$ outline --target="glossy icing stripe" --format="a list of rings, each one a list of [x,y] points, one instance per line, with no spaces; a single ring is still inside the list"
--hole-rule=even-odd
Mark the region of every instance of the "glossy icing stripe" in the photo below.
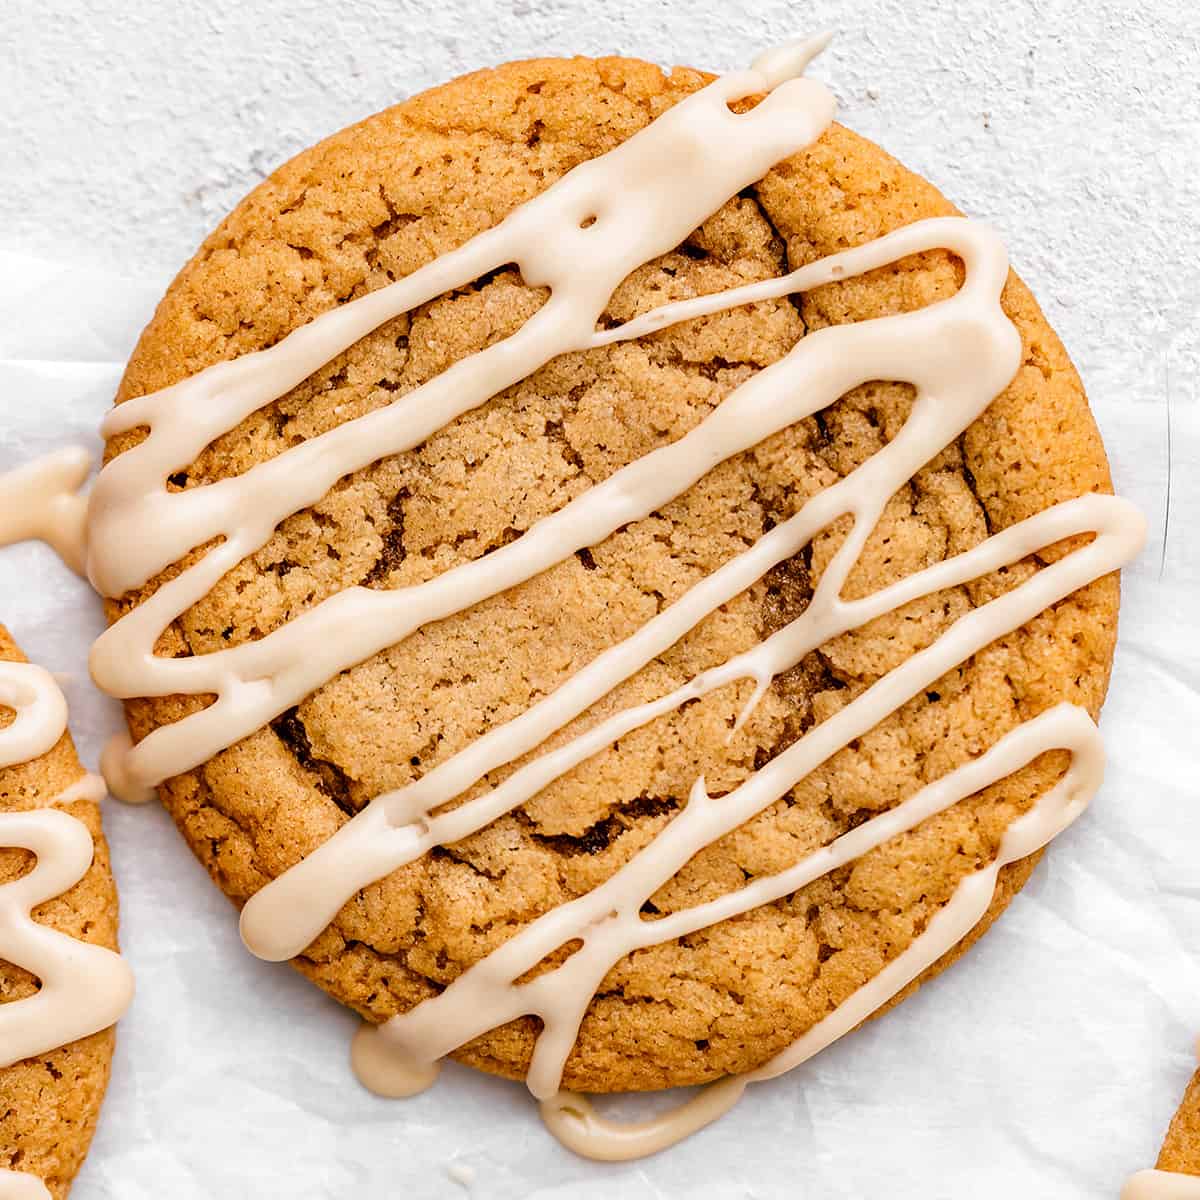
[[[52,674],[40,667],[29,663],[0,660],[0,704],[14,711],[14,720],[0,731],[0,768],[29,761],[49,751],[64,733],[67,721],[67,704]]]

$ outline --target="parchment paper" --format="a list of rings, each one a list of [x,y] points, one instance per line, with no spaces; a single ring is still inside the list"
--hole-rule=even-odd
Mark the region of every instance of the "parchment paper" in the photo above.
[[[105,819],[121,891],[123,947],[137,974],[138,994],[120,1029],[112,1082],[92,1152],[72,1194],[75,1200],[462,1196],[489,1198],[811,1197],[928,1200],[1025,1196],[1077,1200],[1116,1196],[1124,1176],[1150,1164],[1192,1066],[1192,1044],[1200,1026],[1200,822],[1196,818],[1200,732],[1200,561],[1193,523],[1200,505],[1196,348],[1200,319],[1176,320],[1138,396],[1093,394],[1121,490],[1144,507],[1153,528],[1144,558],[1125,574],[1120,646],[1103,724],[1111,756],[1107,780],[1090,813],[1063,836],[1000,923],[966,959],[882,1021],[856,1033],[791,1075],[754,1089],[729,1117],[672,1151],[639,1163],[604,1167],[574,1158],[546,1134],[524,1089],[450,1065],[432,1091],[406,1103],[376,1100],[356,1085],[346,1059],[354,1019],[286,967],[261,964],[240,946],[233,910],[196,864],[159,806],[131,810],[109,800]],[[126,279],[0,254],[0,470],[72,440],[99,447],[94,431],[134,341],[167,279]],[[65,675],[72,729],[84,761],[92,765],[120,716],[86,678],[86,651],[102,623],[97,599],[44,546],[0,550],[0,615],[32,658]],[[642,1098],[615,1105],[629,1112],[655,1103]],[[1173,470],[1168,507],[1168,406]]]

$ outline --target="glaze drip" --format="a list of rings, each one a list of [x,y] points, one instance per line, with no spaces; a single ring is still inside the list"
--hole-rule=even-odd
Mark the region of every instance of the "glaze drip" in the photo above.
[[[0,731],[0,768],[29,761],[49,751],[64,733],[67,721],[67,704],[53,676],[35,664],[2,660],[0,664],[0,704],[14,711],[14,720]]]
[[[90,473],[91,457],[84,447],[70,446],[0,475],[0,546],[39,539],[50,545],[76,574],[83,575],[85,567],[85,524],[87,500],[79,491]]]

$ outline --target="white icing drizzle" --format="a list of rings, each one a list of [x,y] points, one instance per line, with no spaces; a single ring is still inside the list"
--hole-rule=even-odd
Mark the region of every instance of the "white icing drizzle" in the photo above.
[[[41,1180],[27,1173],[0,1168],[0,1200],[52,1200],[51,1193]]]
[[[665,1113],[639,1121],[616,1121],[602,1117],[587,1097],[573,1092],[560,1091],[540,1102],[539,1112],[546,1127],[560,1143],[582,1156],[601,1161],[625,1161],[645,1157],[668,1148],[725,1115],[742,1097],[749,1081],[746,1076],[729,1076],[702,1088],[691,1099]]]
[[[102,750],[100,760],[100,772],[110,794],[119,801],[131,805],[143,805],[158,798],[154,787],[141,783],[131,776],[128,768],[132,742],[128,731],[123,730],[109,737]]]
[[[358,1079],[368,1090],[379,1096],[393,1099],[410,1097],[426,1090],[436,1079],[440,1071],[440,1063],[436,1060],[412,1063],[398,1056],[379,1051],[378,1043],[382,1033],[378,1027],[365,1022],[356,1032],[351,1041],[351,1065]]]
[[[78,493],[91,470],[91,457],[84,447],[68,446],[24,465],[0,476],[0,546],[28,540],[41,540],[50,545],[74,572],[84,575],[86,497]]]
[[[1143,1170],[1130,1177],[1124,1185],[1120,1194],[1121,1200],[1200,1200],[1200,1176],[1181,1174],[1156,1170]]]
[[[217,544],[120,619],[92,648],[92,675],[113,696],[216,695],[212,705],[152,732],[122,757],[127,778],[147,787],[198,765],[299,701],[334,675],[431,623],[523,582],[679,496],[716,465],[874,379],[903,380],[917,391],[909,421],[884,449],[537,703],[403,789],[380,796],[321,847],[256,895],[243,910],[242,933],[253,952],[277,960],[299,954],[358,890],[431,849],[480,829],[628,731],[737,679],[756,681],[747,715],[777,675],[820,644],[919,597],[966,583],[1073,535],[1095,535],[1015,588],[978,608],[717,801],[698,779],[684,810],[602,886],[538,918],[419,1007],[355,1038],[351,1056],[364,1083],[383,1094],[409,1094],[432,1081],[438,1059],[477,1035],[527,1013],[543,1020],[527,1080],[553,1133],[578,1152],[611,1159],[650,1153],[705,1125],[734,1103],[748,1083],[789,1070],[869,1016],[963,938],[987,911],[1001,867],[1036,851],[1080,813],[1100,781],[1103,757],[1096,729],[1084,711],[1062,704],[1009,732],[989,751],[787,869],[702,905],[644,922],[640,906],[703,847],[754,817],[831,756],[980,649],[1135,555],[1144,537],[1143,519],[1122,499],[1092,494],[1060,504],[865,599],[843,601],[840,591],[890,496],[970,425],[1009,382],[1020,363],[1020,339],[999,304],[1009,268],[1003,246],[989,230],[956,217],[922,222],[776,279],[663,307],[607,332],[595,328],[615,286],[634,268],[675,246],[725,201],[817,136],[833,117],[830,93],[797,75],[824,43],[818,39],[780,50],[688,97],[612,152],[582,165],[491,229],[398,282],[324,314],[276,344],[115,408],[103,423],[107,437],[144,427],[147,437],[104,467],[91,501],[89,573],[98,590],[116,597],[143,586],[198,545]],[[754,375],[686,436],[624,467],[504,547],[419,585],[386,592],[350,587],[254,642],[184,659],[155,657],[156,639],[239,561],[263,545],[283,518],[317,501],[338,478],[408,448],[562,353],[633,337],[732,306],[781,297],[940,247],[962,259],[967,276],[956,295],[915,312],[811,332],[784,358]],[[582,1018],[606,972],[630,951],[689,933],[787,895],[1056,748],[1073,755],[1067,775],[1006,830],[996,860],[967,877],[909,947],[803,1037],[752,1074],[718,1083],[667,1117],[622,1128],[595,1115],[584,1099],[556,1093]],[[501,265],[516,262],[527,284],[549,287],[550,299],[516,334],[458,363],[388,407],[344,424],[227,480],[170,493],[166,477],[189,466],[208,443],[275,399],[381,323]],[[495,769],[528,753],[843,515],[854,523],[802,616],[763,642],[662,698],[618,713],[450,812],[433,814]],[[574,940],[581,946],[559,966],[522,985],[514,982],[549,954]],[[734,116],[728,102],[764,89],[771,93],[746,115]]]
[[[52,675],[42,667],[29,663],[0,660],[0,704],[14,711],[14,720],[0,731],[0,768],[29,761],[49,751],[64,733],[67,721],[67,705],[62,693]]]

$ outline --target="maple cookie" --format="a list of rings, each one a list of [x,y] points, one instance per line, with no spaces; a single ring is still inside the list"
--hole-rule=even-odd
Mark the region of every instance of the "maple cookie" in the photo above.
[[[127,701],[135,772],[152,784],[213,880],[239,905],[251,948],[295,966],[402,1046],[529,1081],[536,1094],[657,1088],[755,1072],[834,1038],[962,953],[1027,880],[1039,850],[1099,781],[1093,738],[1117,634],[1117,566],[1135,548],[1078,375],[992,234],[962,220],[935,188],[830,118],[829,93],[772,57],[723,80],[621,58],[516,62],[438,87],[335,135],[277,170],[220,225],[173,283],[133,353],[107,426],[107,463],[94,500],[92,573],[115,623],[92,657],[97,680]]]
[[[51,675],[27,663],[7,631],[0,625],[0,929],[0,1196],[24,1200],[65,1196],[88,1151],[108,1081],[114,1041],[112,1024],[131,998],[131,976],[117,954],[117,898],[98,806],[104,783],[82,770],[65,726],[66,705]]]
[[[1161,1147],[1155,1169],[1138,1172],[1127,1181],[1121,1193],[1121,1200],[1200,1200],[1200,1070],[1189,1083]]]

